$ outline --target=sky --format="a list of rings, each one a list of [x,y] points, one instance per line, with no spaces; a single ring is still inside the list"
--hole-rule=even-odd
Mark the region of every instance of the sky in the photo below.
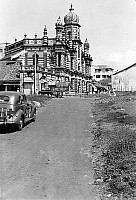
[[[64,22],[64,16],[69,13],[69,9],[72,2],[74,11],[79,17],[81,28],[81,39],[83,43],[87,37],[90,47],[90,53],[93,59],[93,65],[107,65],[114,68],[116,72],[116,70],[120,70],[133,64],[136,63],[136,0],[0,0],[0,45],[5,42],[14,43],[15,39],[19,40],[23,39],[25,32],[28,38],[33,38],[36,32],[38,37],[42,37],[43,33],[43,29],[46,24],[48,32],[48,37],[55,37],[55,24],[59,16],[61,17],[63,24]]]

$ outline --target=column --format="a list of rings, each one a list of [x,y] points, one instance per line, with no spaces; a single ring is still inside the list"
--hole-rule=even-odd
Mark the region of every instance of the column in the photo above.
[[[28,52],[26,52],[25,55],[25,64],[27,67],[28,63]]]
[[[76,95],[78,91],[78,81],[76,77],[74,81],[75,94]]]
[[[44,63],[44,67],[46,70],[47,66],[47,51],[46,49],[43,53],[43,58],[44,62],[43,60]]]
[[[5,85],[5,91],[9,90],[7,89],[7,85]]]
[[[56,53],[56,66],[58,66],[58,53]]]

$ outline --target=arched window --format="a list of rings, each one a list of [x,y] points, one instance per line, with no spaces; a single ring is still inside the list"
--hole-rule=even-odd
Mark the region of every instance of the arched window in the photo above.
[[[35,55],[34,53],[32,57],[33,57],[33,65],[35,65],[35,57],[36,57],[36,65],[38,65],[38,62],[39,56],[36,52],[36,56]]]

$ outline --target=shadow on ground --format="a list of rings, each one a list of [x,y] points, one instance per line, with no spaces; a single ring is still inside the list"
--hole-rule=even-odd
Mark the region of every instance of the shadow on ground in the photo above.
[[[12,133],[17,132],[17,128],[14,124],[14,126],[8,126],[10,125],[7,126],[3,125],[0,127],[1,129],[0,130],[0,134],[8,134]],[[26,123],[25,123],[23,128],[24,128],[31,123],[33,122],[31,120],[29,121]]]

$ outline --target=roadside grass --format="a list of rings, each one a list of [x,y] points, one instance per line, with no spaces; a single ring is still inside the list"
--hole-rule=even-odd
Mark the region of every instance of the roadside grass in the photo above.
[[[132,101],[132,98],[135,102],[135,95],[131,93],[131,99],[127,92],[126,96],[123,94],[116,97],[111,97],[101,96],[95,100],[95,105],[93,109],[93,113],[95,118],[96,127],[91,131],[94,135],[94,147],[96,144],[99,149],[100,155],[96,157],[94,164],[93,162],[94,170],[94,177],[95,181],[94,183],[97,187],[101,194],[101,200],[109,199],[124,200],[126,199],[133,200],[136,198],[136,116],[131,116],[122,109],[122,106],[124,102]],[[117,108],[116,103],[118,106]]]

